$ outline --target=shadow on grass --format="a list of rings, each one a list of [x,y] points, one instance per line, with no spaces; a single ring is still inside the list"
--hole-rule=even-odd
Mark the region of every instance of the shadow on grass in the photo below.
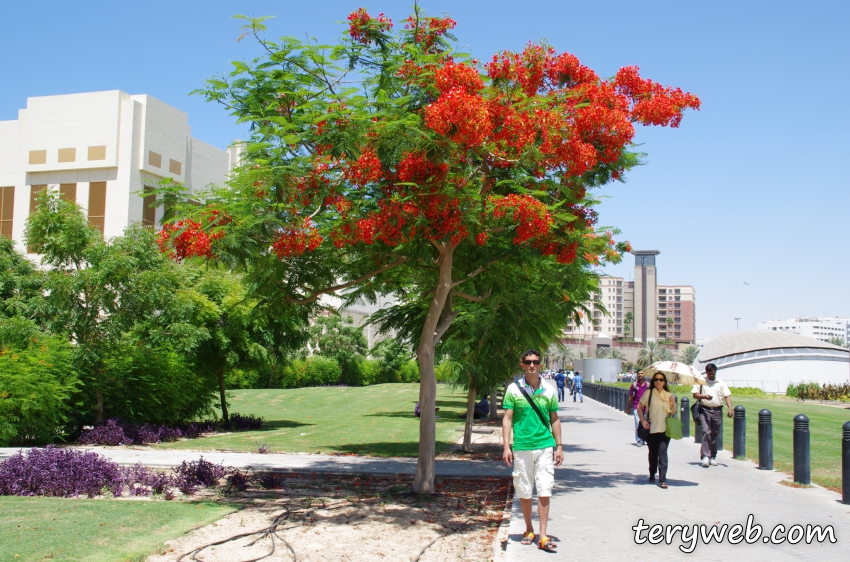
[[[252,430],[255,431],[274,430],[307,426],[312,426],[316,424],[299,422],[287,420],[265,420],[262,426],[259,430]]]
[[[384,417],[407,418],[418,422],[419,418],[415,417],[412,412],[379,412],[365,415],[364,417]],[[437,417],[435,422],[439,423],[449,421],[455,423],[460,421],[456,413],[448,412],[449,411],[444,412],[441,410],[436,413]]]

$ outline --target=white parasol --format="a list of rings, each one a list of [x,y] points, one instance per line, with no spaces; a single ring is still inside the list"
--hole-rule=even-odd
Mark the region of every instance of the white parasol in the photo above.
[[[666,375],[669,384],[674,384],[687,385],[706,384],[706,378],[693,367],[682,362],[670,361],[661,361],[653,364],[643,370],[644,377],[650,380],[655,373],[660,372]]]

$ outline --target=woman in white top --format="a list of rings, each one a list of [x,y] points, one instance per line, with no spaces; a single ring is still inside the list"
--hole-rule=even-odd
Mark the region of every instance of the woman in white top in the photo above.
[[[666,477],[668,462],[667,450],[670,438],[665,435],[667,417],[675,412],[675,403],[674,398],[668,387],[666,375],[659,372],[653,375],[650,390],[644,393],[638,405],[638,413],[640,421],[644,428],[649,430],[650,434],[647,440],[649,465],[649,482],[654,484],[656,469],[659,476],[659,487],[667,489]]]

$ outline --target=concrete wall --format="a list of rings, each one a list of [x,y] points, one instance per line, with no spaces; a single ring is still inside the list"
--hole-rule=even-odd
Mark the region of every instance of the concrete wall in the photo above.
[[[586,382],[597,382],[601,381],[608,382],[615,382],[622,369],[622,361],[619,359],[584,359],[575,361],[575,370],[579,371]]]

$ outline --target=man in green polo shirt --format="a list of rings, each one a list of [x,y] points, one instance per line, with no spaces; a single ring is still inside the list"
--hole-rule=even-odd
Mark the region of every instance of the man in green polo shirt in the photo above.
[[[532,522],[532,494],[535,483],[537,488],[540,529],[538,548],[550,551],[557,547],[546,534],[551,493],[554,485],[554,468],[563,462],[560,420],[558,416],[558,404],[556,390],[539,376],[541,353],[536,350],[528,350],[522,356],[520,364],[525,374],[522,378],[508,386],[503,402],[505,413],[502,424],[504,449],[503,460],[509,466],[513,466],[513,483],[520,502],[526,526],[522,541],[524,545],[533,544],[535,537]],[[529,399],[538,407],[536,412]],[[510,441],[513,434],[513,449]]]

